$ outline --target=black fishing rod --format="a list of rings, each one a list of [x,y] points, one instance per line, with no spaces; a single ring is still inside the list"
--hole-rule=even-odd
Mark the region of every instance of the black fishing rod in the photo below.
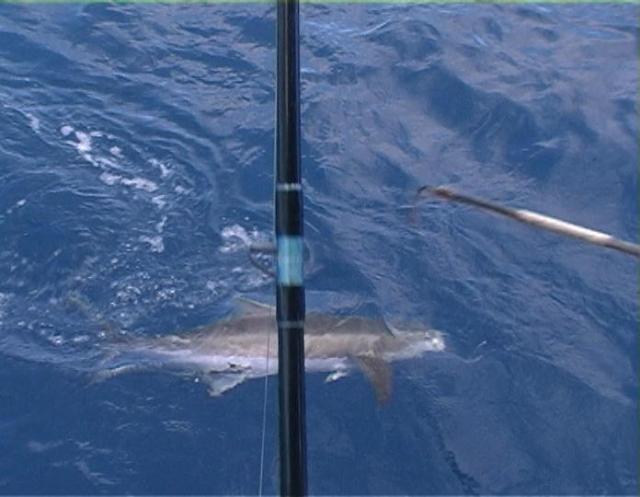
[[[275,226],[277,245],[277,282],[276,299],[278,332],[279,386],[280,485],[280,494],[284,496],[301,496],[307,493],[304,364],[304,335],[305,301],[303,278],[303,215],[300,158],[299,17],[298,0],[277,0],[277,73],[276,114],[275,171]]]

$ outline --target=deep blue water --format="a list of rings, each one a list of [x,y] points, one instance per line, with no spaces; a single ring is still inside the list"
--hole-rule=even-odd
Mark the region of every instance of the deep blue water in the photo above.
[[[307,268],[308,306],[317,311],[373,316],[436,327],[445,333],[446,351],[396,364],[392,401],[380,408],[362,374],[327,385],[321,375],[308,375],[309,489],[314,494],[636,494],[638,486],[638,264],[631,258],[435,200],[421,204],[418,224],[409,224],[406,208],[420,184],[450,184],[460,191],[543,212],[635,241],[638,233],[638,6],[628,5],[304,5],[302,9],[302,109],[306,234],[311,256]],[[251,381],[216,399],[194,378],[153,371],[93,383],[90,372],[99,367],[102,323],[109,322],[136,335],[173,333],[228,316],[237,295],[271,299],[271,281],[247,263],[246,242],[269,239],[272,227],[274,63],[274,8],[266,5],[0,5],[0,494],[253,494],[258,490],[263,382]],[[277,492],[276,390],[270,382],[265,493]]]

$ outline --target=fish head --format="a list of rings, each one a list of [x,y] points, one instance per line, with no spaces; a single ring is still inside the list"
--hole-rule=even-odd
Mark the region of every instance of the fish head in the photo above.
[[[444,337],[441,331],[433,329],[423,329],[402,329],[404,330],[393,329],[393,334],[398,343],[396,348],[400,357],[413,357],[422,355],[423,353],[435,351],[436,352],[443,351],[446,347]]]
[[[441,331],[433,329],[421,332],[423,336],[422,340],[425,346],[425,350],[432,351],[443,351],[445,348],[445,344],[443,335]]]

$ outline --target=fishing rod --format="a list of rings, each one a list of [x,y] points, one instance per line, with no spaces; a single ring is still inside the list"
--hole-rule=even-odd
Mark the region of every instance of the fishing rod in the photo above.
[[[515,220],[522,223],[581,240],[586,242],[622,252],[640,258],[640,245],[615,238],[611,235],[561,220],[553,217],[522,209],[515,209],[504,206],[482,199],[463,194],[442,186],[438,187],[424,186],[417,190],[417,198],[426,194],[430,194],[446,200],[465,204]]]
[[[307,493],[304,355],[304,337],[305,297],[303,279],[303,220],[300,154],[300,88],[299,65],[299,9],[298,0],[277,0],[277,24],[276,47],[277,51],[275,169],[275,227],[277,252],[276,307],[278,334],[278,351],[280,466],[280,495],[285,496],[303,496]]]

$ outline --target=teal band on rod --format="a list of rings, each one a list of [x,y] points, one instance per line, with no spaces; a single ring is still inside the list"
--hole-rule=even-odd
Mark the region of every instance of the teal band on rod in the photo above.
[[[289,286],[302,286],[303,282],[303,238],[300,236],[294,236],[280,235],[277,240],[278,254],[277,258],[278,262],[278,284]]]

